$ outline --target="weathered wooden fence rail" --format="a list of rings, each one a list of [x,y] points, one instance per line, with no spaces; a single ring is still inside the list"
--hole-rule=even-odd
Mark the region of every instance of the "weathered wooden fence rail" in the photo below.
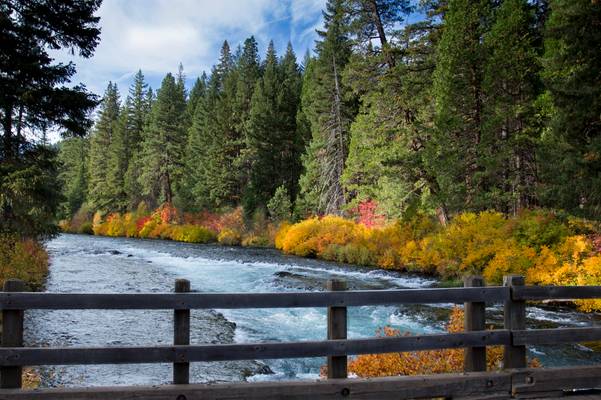
[[[464,288],[348,291],[344,282],[335,280],[328,282],[328,291],[316,293],[192,293],[188,280],[176,280],[175,293],[149,294],[90,294],[26,293],[20,281],[9,280],[0,294],[0,305],[3,317],[2,346],[0,350],[0,399],[137,399],[141,398],[182,400],[199,399],[243,399],[308,398],[325,399],[345,397],[391,399],[428,398],[432,397],[481,399],[548,398],[577,393],[584,397],[582,390],[601,388],[601,367],[583,367],[527,369],[526,346],[601,340],[601,327],[526,330],[526,300],[601,298],[601,287],[525,287],[523,277],[507,276],[502,287],[486,287],[481,277],[466,277]],[[41,348],[23,347],[23,312],[30,309],[174,309],[174,345],[148,346]],[[328,328],[326,341],[309,341],[230,344],[190,344],[190,309],[291,308],[297,307],[328,307]],[[465,332],[460,333],[359,339],[347,339],[347,306],[410,304],[465,303]],[[127,364],[131,363],[173,363],[173,385],[150,387],[127,387],[21,390],[21,373],[24,366],[88,364]],[[190,362],[290,358],[327,357],[328,379],[310,382],[303,381],[221,384],[213,385],[188,384]],[[354,379],[347,379],[347,356],[354,355],[442,349],[465,348],[464,373],[427,376]],[[492,303],[504,303],[504,329],[486,330],[485,308]],[[486,346],[504,346],[504,371],[486,372]],[[601,394],[594,394],[592,398],[601,398]]]

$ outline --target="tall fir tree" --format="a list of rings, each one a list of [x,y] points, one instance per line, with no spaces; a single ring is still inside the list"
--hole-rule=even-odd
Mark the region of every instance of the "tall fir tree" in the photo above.
[[[435,64],[435,50],[439,34],[438,14],[432,5],[420,10],[429,17],[425,20],[410,24],[404,23],[409,2],[393,1],[380,4],[384,8],[382,37],[391,38],[393,43],[380,40],[380,49],[374,49],[366,34],[378,29],[373,21],[375,16],[369,13],[369,2],[354,2],[360,7],[351,26],[360,45],[354,53],[344,75],[344,80],[361,99],[361,108],[351,127],[351,141],[343,181],[353,200],[353,208],[363,201],[374,200],[378,206],[378,212],[390,218],[397,218],[419,209],[431,211],[437,207],[432,203],[433,177],[426,171],[423,160],[425,143],[430,135],[429,128],[432,124],[432,74]],[[387,51],[382,51],[381,46],[387,46]],[[405,28],[397,30],[403,23]]]
[[[60,164],[59,180],[62,184],[62,192],[64,200],[60,212],[62,218],[67,218],[76,213],[86,201],[87,187],[87,176],[89,145],[89,138],[85,137],[66,138],[58,144],[58,161]]]
[[[169,72],[163,80],[152,109],[150,119],[144,134],[145,138],[142,150],[140,184],[151,203],[155,206],[163,202],[172,203],[174,198],[174,191],[181,178],[183,170],[184,148],[186,143],[185,122],[185,101],[183,88]]]
[[[545,158],[549,162],[542,164],[545,183],[543,190],[543,203],[547,206],[560,207],[575,213],[597,218],[601,217],[601,87],[600,82],[601,72],[601,2],[585,0],[550,0],[550,12],[545,31],[545,51],[543,59],[543,77],[549,92],[546,97],[550,99],[550,129],[545,138]]]
[[[208,102],[207,132],[211,139],[204,165],[206,182],[209,193],[209,201],[212,207],[233,206],[240,203],[242,189],[241,184],[245,172],[237,167],[237,161],[241,157],[244,141],[232,117],[235,103],[238,75],[228,42],[225,41],[221,50],[220,61],[213,70],[211,79],[214,86],[208,92],[216,97]]]
[[[108,161],[110,157],[111,144],[116,131],[118,124],[120,106],[119,105],[119,96],[117,85],[110,82],[107,87],[98,113],[98,119],[96,123],[90,139],[89,175],[88,186],[88,201],[93,209],[106,211],[112,209],[112,193],[107,183]]]
[[[126,210],[128,205],[127,196],[125,189],[125,176],[127,171],[130,158],[128,119],[129,98],[121,109],[109,146],[107,165],[106,178],[105,186],[110,200],[110,209],[122,212]]]
[[[127,199],[127,208],[134,209],[142,199],[142,189],[139,183],[139,178],[141,167],[141,156],[142,144],[144,140],[144,129],[149,117],[152,98],[152,93],[148,87],[143,74],[140,69],[134,77],[134,81],[129,89],[128,97],[126,101],[127,115],[127,122],[126,126],[128,141],[128,163],[124,178],[124,189]]]
[[[304,177],[301,181],[300,203],[310,212],[333,214],[341,214],[347,200],[341,180],[348,149],[350,124],[356,111],[356,99],[349,96],[349,90],[343,85],[341,75],[351,53],[351,43],[346,32],[347,19],[344,10],[344,0],[328,0],[324,13],[325,31],[318,31],[320,39],[316,45],[317,56],[308,69],[304,81],[302,104],[303,111],[311,125],[312,139],[306,151],[311,152],[304,157]]]
[[[485,186],[481,188],[484,207],[515,214],[525,208],[531,207],[536,204],[535,194],[537,186],[536,150],[540,133],[540,128],[535,103],[541,89],[539,74],[540,67],[538,62],[540,50],[535,44],[537,34],[535,25],[534,8],[525,0],[504,0],[495,11],[495,22],[484,38],[484,44],[488,51],[484,72],[483,87],[484,98],[482,139],[479,148]]]
[[[295,190],[300,168],[299,160],[302,143],[297,136],[296,117],[300,93],[300,73],[292,47],[288,46],[285,56],[279,61],[272,41],[268,47],[262,79],[257,83],[251,103],[250,118],[248,124],[248,153],[251,157],[250,181],[245,190],[244,203],[246,213],[254,211],[258,207],[264,207],[280,185],[284,185],[288,192]]]
[[[482,126],[483,96],[482,85],[486,55],[483,38],[488,28],[490,16],[490,0],[449,0],[444,18],[444,25],[437,53],[437,63],[434,78],[434,94],[436,101],[436,126],[429,144],[429,167],[440,188],[440,202],[452,211],[479,209],[482,205],[479,195],[482,186],[481,177],[482,167],[478,151],[482,138]]]
[[[204,175],[203,164],[206,160],[206,153],[209,142],[206,137],[206,113],[208,85],[206,72],[198,78],[191,92],[186,111],[189,114],[193,108],[190,128],[188,129],[187,142],[185,156],[184,174],[178,192],[178,202],[177,206],[183,209],[197,211],[206,207],[206,196],[203,196],[202,189],[205,185],[203,179]]]

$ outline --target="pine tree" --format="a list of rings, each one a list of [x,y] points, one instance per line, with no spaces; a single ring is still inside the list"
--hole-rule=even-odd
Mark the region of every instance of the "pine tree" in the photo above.
[[[130,157],[128,130],[128,118],[129,98],[123,107],[122,107],[112,135],[110,144],[108,150],[108,155],[106,177],[106,187],[108,198],[109,207],[111,210],[124,211],[128,208],[127,195],[125,189],[125,175],[127,171]]]
[[[210,90],[210,95],[216,96],[208,102],[207,133],[211,139],[204,165],[206,182],[212,207],[231,206],[239,204],[242,190],[241,184],[245,173],[238,168],[237,161],[241,157],[244,141],[237,129],[235,122],[232,118],[236,93],[238,75],[230,49],[229,45],[226,40],[221,48],[220,62],[213,70],[211,79],[214,86]]]
[[[548,88],[552,105],[550,131],[545,139],[546,151],[543,172],[547,182],[544,189],[544,205],[560,207],[576,213],[599,218],[601,214],[601,87],[599,81],[601,66],[601,2],[586,0],[551,0],[550,5],[551,12],[545,28],[545,51],[543,59],[543,78]]]
[[[540,133],[535,102],[541,88],[539,74],[538,50],[534,43],[536,39],[534,9],[526,0],[504,0],[495,12],[495,21],[491,29],[485,36],[484,44],[489,51],[484,71],[483,90],[485,98],[483,116],[483,133],[480,151],[486,184],[482,189],[486,207],[514,213],[534,205],[537,180],[537,170],[535,152]]]
[[[98,210],[109,210],[112,206],[111,204],[112,198],[110,189],[107,184],[107,174],[111,143],[117,127],[119,116],[119,96],[117,85],[110,82],[104,94],[98,115],[98,120],[95,125],[93,134],[91,135],[90,144],[88,193],[88,200],[92,208]]]
[[[245,138],[247,134],[246,127],[248,122],[251,106],[251,101],[255,87],[261,73],[257,42],[253,36],[245,40],[242,52],[239,58],[236,66],[238,73],[234,111],[233,117],[236,122],[236,128]]]
[[[373,39],[377,38],[380,44],[377,50],[378,53],[383,53],[383,58],[389,68],[393,68],[396,64],[396,60],[393,52],[393,48],[390,44],[391,29],[396,29],[402,21],[401,15],[408,13],[411,9],[409,0],[348,0],[345,12],[350,16],[349,29],[355,37],[355,42],[360,46],[365,47],[369,47],[371,54],[375,51],[373,44]]]
[[[346,23],[342,0],[329,0],[324,13],[325,31],[318,31],[321,40],[317,42],[317,56],[306,73],[304,81],[302,104],[303,110],[311,126],[312,138],[308,150],[314,153],[305,156],[304,175],[318,179],[301,179],[301,202],[313,212],[340,214],[347,200],[341,183],[341,179],[348,150],[349,128],[356,109],[355,98],[348,98],[348,89],[342,84],[341,75],[351,53],[351,44],[346,34],[345,28]]]
[[[431,202],[432,178],[426,171],[423,160],[424,146],[430,133],[427,127],[432,126],[432,107],[431,94],[434,53],[439,29],[435,10],[428,8],[421,11],[429,15],[428,20],[406,25],[401,31],[395,31],[404,21],[408,4],[403,1],[376,3],[377,7],[384,7],[382,36],[396,39],[393,44],[380,41],[380,49],[374,49],[366,37],[378,30],[370,13],[370,2],[354,2],[358,8],[351,26],[356,32],[357,40],[363,38],[362,45],[352,56],[344,74],[344,81],[361,99],[361,107],[351,127],[351,139],[343,180],[346,189],[352,197],[353,208],[362,201],[373,200],[379,205],[379,212],[395,219],[419,208],[430,211],[435,207]],[[387,51],[382,51],[382,46],[387,47]]]
[[[288,43],[286,51],[281,61],[279,68],[281,71],[282,81],[279,89],[277,101],[282,135],[282,154],[281,167],[283,175],[282,181],[289,195],[293,198],[298,194],[298,180],[301,174],[302,170],[301,156],[304,150],[308,140],[307,128],[302,117],[299,120],[298,112],[300,105],[300,99],[302,87],[302,79],[301,70],[299,66],[291,43]]]
[[[481,175],[482,167],[478,152],[482,137],[482,118],[483,102],[482,83],[486,52],[482,43],[490,16],[489,0],[450,0],[444,19],[444,25],[437,53],[437,62],[434,79],[434,94],[436,101],[436,128],[429,146],[429,167],[440,188],[440,201],[451,210],[479,209],[482,205],[481,200],[478,196],[482,188]]]
[[[141,155],[142,145],[144,138],[144,129],[149,117],[152,98],[152,93],[145,81],[143,73],[140,69],[135,76],[126,101],[127,115],[127,122],[126,126],[128,143],[128,158],[127,169],[124,178],[124,189],[127,199],[127,208],[134,209],[142,199],[142,189],[139,183],[139,179],[141,167]]]
[[[59,180],[62,184],[62,192],[64,199],[61,209],[61,217],[69,217],[79,210],[86,200],[87,184],[87,160],[89,148],[89,139],[76,137],[63,140],[58,145],[59,150],[57,159],[60,164]]]
[[[182,209],[198,211],[206,206],[206,202],[207,196],[202,193],[204,186],[204,174],[203,165],[206,160],[206,154],[207,148],[210,142],[206,136],[206,115],[208,85],[206,72],[201,75],[201,76],[196,82],[190,94],[190,99],[188,103],[186,112],[190,113],[192,109],[194,110],[191,120],[191,125],[188,131],[187,142],[185,154],[185,161],[184,172],[177,196],[178,200],[177,206]]]
[[[204,71],[199,78],[197,78],[191,91],[190,90],[188,101],[186,107],[186,117],[191,125],[193,120],[196,107],[198,103],[202,98],[205,95],[207,82],[207,76]]]
[[[185,100],[182,88],[171,73],[164,78],[151,112],[150,120],[144,133],[145,138],[142,151],[140,184],[153,205],[163,202],[172,203],[175,189],[181,177],[183,169],[184,149],[186,138],[184,126],[185,122]]]

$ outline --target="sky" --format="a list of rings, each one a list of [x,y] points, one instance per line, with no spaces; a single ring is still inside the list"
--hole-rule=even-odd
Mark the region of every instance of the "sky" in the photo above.
[[[283,54],[288,42],[291,42],[299,60],[303,58],[305,52],[313,47],[316,36],[315,30],[323,25],[322,12],[326,0],[105,0],[99,10],[101,33],[101,40],[92,59],[83,59],[63,51],[55,55],[57,61],[65,62],[72,61],[76,63],[77,73],[71,82],[84,84],[91,91],[101,96],[109,81],[117,82],[121,95],[125,96],[137,70],[141,68],[151,88],[158,88],[164,75],[169,72],[175,73],[181,61],[189,88],[202,71],[210,72],[211,68],[217,61],[222,43],[226,38],[233,50],[252,34],[258,42],[260,53],[263,57],[269,41],[273,40],[278,54]]]

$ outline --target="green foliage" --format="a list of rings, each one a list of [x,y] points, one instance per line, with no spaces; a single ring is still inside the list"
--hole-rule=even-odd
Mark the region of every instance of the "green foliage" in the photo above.
[[[267,203],[279,186],[284,185],[290,192],[295,191],[300,171],[299,158],[303,148],[303,138],[298,138],[296,117],[300,96],[301,78],[295,55],[290,44],[284,57],[279,62],[272,43],[268,49],[262,79],[258,81],[252,98],[248,124],[247,154],[250,163],[249,182],[244,197],[244,207],[247,212],[251,212],[256,208]]]
[[[58,209],[61,196],[59,190],[60,186],[57,180],[57,173],[56,152],[47,146],[39,145],[25,151],[19,161],[7,162],[0,163],[0,235],[13,235],[20,238],[45,238],[54,235],[57,231],[54,219]]]
[[[105,92],[103,98],[98,115],[98,120],[95,125],[90,139],[88,192],[87,199],[91,206],[95,209],[110,209],[112,203],[114,199],[113,195],[116,188],[107,185],[108,175],[108,163],[111,158],[111,144],[118,128],[119,110],[119,96],[117,84],[109,83]]]
[[[348,62],[351,52],[351,42],[346,31],[347,17],[344,11],[344,2],[340,0],[329,0],[324,13],[325,31],[318,31],[320,38],[316,44],[316,58],[311,61],[305,73],[304,85],[302,93],[302,110],[311,127],[311,140],[303,161],[304,173],[300,181],[300,191],[301,203],[313,213],[340,213],[348,200],[341,183],[341,179],[348,150],[350,124],[356,112],[356,99],[342,81],[342,73]]]
[[[167,74],[163,81],[155,102],[154,102],[147,127],[144,132],[145,140],[143,144],[141,159],[142,170],[139,179],[139,183],[144,189],[144,193],[153,204],[159,204],[163,202],[172,203],[174,195],[174,189],[180,182],[183,171],[184,149],[186,141],[184,121],[185,97],[183,86],[177,82],[172,74]]]
[[[281,222],[290,220],[291,214],[292,204],[287,190],[285,186],[281,186],[276,189],[273,197],[272,197],[267,204],[267,209],[269,213],[271,219],[276,222]]]
[[[75,214],[81,207],[86,199],[87,191],[89,138],[69,138],[59,143],[57,160],[59,163],[59,176],[65,201],[61,204],[60,216],[64,219]]]
[[[537,118],[536,99],[541,88],[539,76],[540,67],[539,58],[539,49],[536,45],[537,37],[534,24],[534,7],[525,0],[506,0],[495,10],[495,20],[489,32],[485,33],[484,42],[488,54],[484,69],[483,90],[486,100],[484,105],[482,137],[479,150],[483,172],[481,176],[486,183],[479,195],[483,206],[513,213],[534,205],[537,180],[536,150],[541,130]]]
[[[550,13],[545,28],[545,38],[542,76],[548,89],[553,108],[550,116],[550,131],[545,137],[546,151],[545,158],[553,161],[541,164],[546,181],[542,198],[545,205],[552,207],[560,207],[580,215],[587,215],[597,218],[601,216],[601,121],[601,85],[599,85],[599,72],[601,68],[601,55],[599,49],[601,38],[601,4],[597,1],[576,0],[553,0],[549,2]]]
[[[444,26],[437,50],[437,61],[434,77],[433,87],[435,99],[435,127],[428,149],[428,167],[438,184],[440,201],[452,210],[478,209],[478,195],[482,187],[478,174],[482,167],[477,150],[482,138],[482,113],[483,103],[482,88],[483,70],[486,52],[482,39],[490,21],[490,2],[486,0],[449,0],[444,18]]]

